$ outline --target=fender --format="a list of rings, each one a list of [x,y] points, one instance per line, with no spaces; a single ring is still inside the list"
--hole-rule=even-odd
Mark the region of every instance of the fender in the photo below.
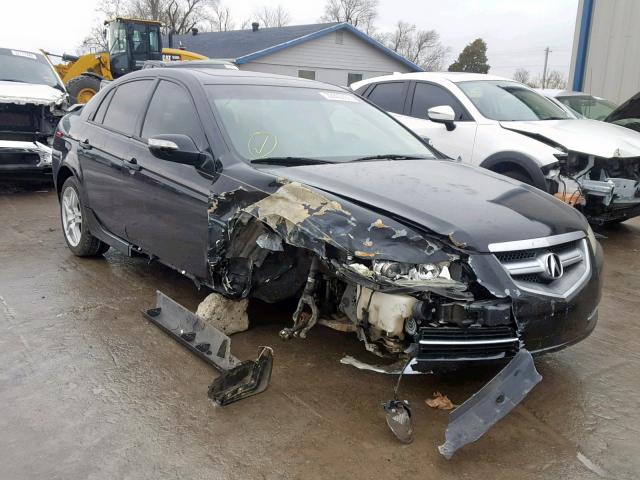
[[[492,171],[496,171],[495,169],[501,165],[513,164],[523,169],[528,174],[532,181],[532,185],[541,190],[548,191],[547,183],[541,168],[534,159],[520,152],[512,151],[506,151],[493,154],[486,158],[480,165],[482,167]]]

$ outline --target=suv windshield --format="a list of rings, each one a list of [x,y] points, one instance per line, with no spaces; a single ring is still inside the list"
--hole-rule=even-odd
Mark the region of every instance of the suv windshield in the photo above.
[[[603,120],[616,108],[615,104],[609,101],[587,95],[573,95],[571,96],[557,97],[558,100],[569,107],[573,110],[578,112],[586,118],[598,120]]]
[[[543,96],[521,84],[510,81],[502,81],[482,80],[480,81],[469,81],[456,83],[457,85],[466,95],[480,112],[484,116],[492,120],[505,121],[525,121],[569,119],[573,118],[559,106]]]
[[[0,48],[0,81],[8,81],[35,84],[42,84],[58,88],[62,88],[51,66],[42,55],[23,51]]]
[[[206,89],[209,99],[236,151],[247,160],[269,159],[273,158],[285,163],[290,160],[293,165],[296,159],[339,161],[347,161],[376,156],[435,158],[426,146],[391,118],[351,93],[313,88],[295,88],[280,86],[246,85],[207,85]]]

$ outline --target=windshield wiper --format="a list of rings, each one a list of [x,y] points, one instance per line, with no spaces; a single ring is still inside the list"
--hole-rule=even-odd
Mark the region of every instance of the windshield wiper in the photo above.
[[[268,164],[289,166],[302,165],[307,165],[328,164],[335,163],[330,161],[321,159],[302,157],[288,156],[286,157],[271,157],[255,159],[250,161],[250,163],[255,164]]]
[[[361,157],[350,161],[358,161],[379,160],[410,160],[427,159],[432,157],[422,156],[409,155],[395,154],[383,154],[379,155],[376,155]]]

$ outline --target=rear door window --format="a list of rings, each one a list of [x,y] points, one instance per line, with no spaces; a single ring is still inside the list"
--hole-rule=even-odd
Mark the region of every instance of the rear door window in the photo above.
[[[135,130],[139,116],[147,100],[153,80],[149,79],[129,82],[118,86],[108,107],[103,121],[103,125],[117,131],[127,135],[134,135],[138,133]]]
[[[146,114],[141,136],[146,139],[153,136],[163,134],[185,134],[198,144],[202,141],[203,133],[198,115],[190,96],[184,88],[172,82],[162,80],[155,91]]]
[[[406,93],[406,82],[387,82],[376,85],[368,96],[368,99],[379,107],[386,111],[402,114],[404,110],[404,105]]]
[[[455,111],[457,121],[471,120],[469,115],[459,101],[451,93],[441,86],[419,82],[416,85],[410,111],[410,116],[425,119],[427,118],[427,110],[433,107],[446,105],[451,107]]]

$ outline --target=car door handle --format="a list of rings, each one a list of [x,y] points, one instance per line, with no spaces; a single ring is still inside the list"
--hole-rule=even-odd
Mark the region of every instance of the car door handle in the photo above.
[[[82,140],[79,144],[82,149],[88,150],[92,148],[92,147],[88,139]]]
[[[137,171],[141,170],[142,167],[138,164],[136,157],[132,157],[130,158],[124,162],[124,166],[128,169],[132,171]]]

